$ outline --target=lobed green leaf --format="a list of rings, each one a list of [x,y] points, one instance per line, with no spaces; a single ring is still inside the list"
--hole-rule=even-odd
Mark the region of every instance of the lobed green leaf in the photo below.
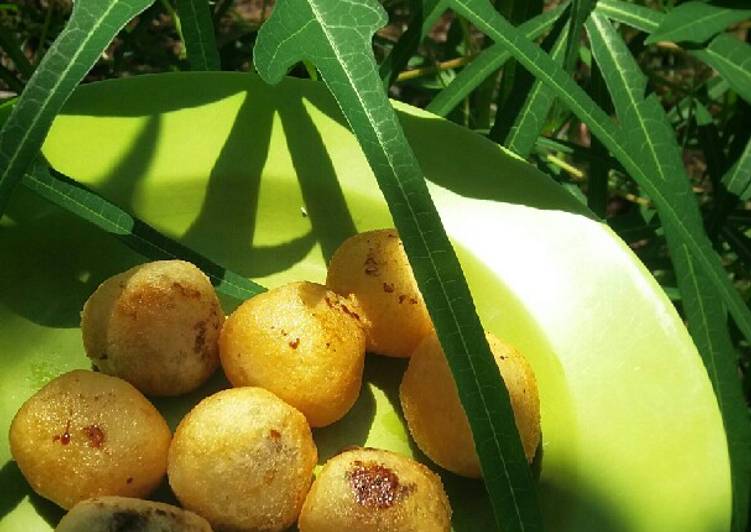
[[[446,116],[488,77],[501,67],[512,55],[501,45],[495,44],[482,51],[472,62],[461,71],[448,87],[441,91],[428,105],[425,109],[440,116]],[[550,29],[567,8],[568,4],[564,3],[555,8],[541,14],[519,26],[519,30],[529,39],[535,39],[541,36]]]
[[[744,100],[751,103],[751,45],[744,43],[734,36],[729,34],[721,34],[714,38],[704,50],[692,50],[692,54],[716,70]]]
[[[522,108],[519,112],[503,144],[522,157],[527,157],[534,147],[537,140],[544,128],[547,117],[555,101],[555,95],[551,88],[540,81],[536,81],[528,95]],[[551,57],[558,65],[563,65],[567,48],[567,34],[564,30],[559,36],[551,50]]]
[[[663,19],[664,14],[658,12],[643,6],[638,5],[619,0],[598,0],[596,7],[596,11],[605,15],[612,19],[648,33],[656,31]]]
[[[213,22],[209,6],[208,0],[177,0],[177,11],[180,18],[182,33],[189,63],[192,70],[206,71],[221,70],[220,60],[214,30]]]
[[[0,132],[0,215],[4,210],[13,189],[22,178],[25,171],[36,157],[54,118],[70,95],[122,27],[135,16],[151,4],[154,0],[79,0],[75,2],[71,18],[63,31],[55,41],[35,71],[5,124]]]
[[[751,9],[736,9],[714,6],[709,3],[694,1],[689,1],[678,5],[671,9],[664,17],[654,33],[647,38],[645,42],[651,44],[660,41],[668,41],[698,43],[704,42],[731,25],[751,17]]]
[[[73,180],[57,172],[51,170],[41,162],[37,162],[24,174],[22,182],[23,186],[35,192],[49,201],[87,221],[112,235],[138,253],[151,260],[180,259],[188,261],[199,267],[211,280],[218,291],[239,301],[243,301],[266,290],[262,286],[222,267],[200,254],[160,233],[155,229]]]
[[[745,201],[751,198],[751,134],[738,160],[734,164],[723,176],[721,180],[728,191],[738,196],[741,200]]]
[[[572,72],[579,56],[579,50],[581,43],[581,36],[584,23],[587,19],[595,6],[597,0],[572,0],[571,13],[565,50],[563,63],[564,67],[567,72]]]
[[[744,100],[751,103],[751,46],[730,35],[722,34],[714,38],[706,48],[689,50],[690,53],[716,70]],[[618,0],[599,0],[596,10],[612,19],[648,33],[656,31],[664,19],[665,15],[647,8]]]

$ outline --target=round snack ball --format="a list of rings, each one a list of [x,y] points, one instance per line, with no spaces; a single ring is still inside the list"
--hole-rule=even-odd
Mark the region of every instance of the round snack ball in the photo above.
[[[298,524],[300,532],[337,532],[346,530],[352,532],[448,532],[451,528],[451,508],[439,477],[423,465],[409,458],[391,452],[368,448],[344,451],[327,462],[316,479],[304,503]]]
[[[363,310],[367,341],[367,350],[378,354],[395,357],[408,357],[419,343],[432,329],[432,323],[401,242],[395,230],[389,229],[362,233],[349,238],[337,250],[329,263],[326,285],[334,291],[345,296],[352,296]]]
[[[86,500],[77,504],[65,515],[54,532],[111,532],[115,531],[128,532],[212,532],[210,525],[205,519],[193,513],[168,504],[131,498],[112,496],[105,496]]]
[[[481,476],[480,466],[475,450],[468,420],[460,402],[456,386],[438,338],[434,334],[424,339],[413,354],[400,386],[400,400],[409,429],[417,445],[431,460],[448,470],[460,475],[477,478]],[[502,342],[491,334],[486,334],[487,339],[510,396],[516,424],[522,440],[524,451],[528,461],[532,462],[540,439],[540,408],[536,381],[532,368],[524,357],[512,347]]]
[[[66,509],[85,499],[101,495],[146,496],[159,484],[165,472],[171,433],[164,419],[152,404],[133,386],[121,379],[85,370],[76,370],[55,378],[23,404],[12,422],[9,435],[11,452],[25,478],[37,493]]]
[[[168,475],[171,487],[183,506],[203,516],[218,530],[249,531],[277,531],[285,529],[295,522],[311,482],[313,469],[317,461],[317,451],[308,425],[303,415],[270,392],[261,388],[243,387],[221,391],[201,401],[179,424],[169,451]]]
[[[365,353],[365,335],[360,324],[358,311],[350,301],[320,285],[307,282],[297,282],[273,289],[247,300],[228,318],[220,337],[220,352],[222,367],[233,386],[259,386],[269,390],[304,414],[312,427],[319,427],[331,424],[345,415],[355,402],[360,392]]]
[[[126,379],[147,395],[166,396],[180,395],[199,387],[218,367],[218,336],[224,317],[216,294],[208,278],[195,266],[185,261],[169,260],[142,264],[103,282],[85,303],[82,315],[81,326],[86,353],[96,367],[103,372]]]

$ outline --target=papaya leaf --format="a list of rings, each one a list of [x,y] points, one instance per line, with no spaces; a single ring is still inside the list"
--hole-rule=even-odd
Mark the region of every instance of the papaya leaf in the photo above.
[[[188,59],[192,70],[208,71],[221,69],[220,62],[208,0],[177,0],[177,9],[180,19],[183,37]]]
[[[569,25],[563,64],[566,72],[572,72],[579,56],[579,49],[581,45],[581,36],[584,22],[587,20],[596,3],[596,0],[572,0],[572,11]]]
[[[255,65],[262,78],[271,83],[279,82],[291,66],[302,60],[311,61],[336,99],[360,144],[384,195],[457,384],[460,399],[467,414],[498,528],[508,531],[541,530],[541,520],[530,470],[525,460],[508,395],[490,351],[459,263],[428,192],[423,174],[384,90],[372,52],[372,35],[387,22],[386,13],[376,0],[279,0],[271,17],[261,28],[254,52]]]
[[[721,34],[714,38],[704,50],[692,50],[692,54],[716,70],[744,100],[751,103],[751,45],[743,42],[733,35],[727,34]]]
[[[56,115],[75,88],[122,27],[135,16],[152,4],[154,0],[79,0],[74,3],[72,15],[65,28],[52,45],[32,76],[0,133],[0,215],[4,210],[12,191],[36,156]]]
[[[407,29],[394,46],[392,50],[379,67],[379,73],[386,87],[390,87],[396,80],[398,75],[406,66],[410,58],[415,52],[424,37],[440,16],[446,9],[445,0],[415,0],[411,3],[418,7],[413,9],[413,14]]]
[[[751,46],[728,34],[722,34],[715,37],[706,48],[689,50],[690,53],[716,70],[724,80],[728,82],[735,92],[745,100],[751,104]],[[631,26],[642,31],[649,33],[656,31],[664,19],[665,15],[647,8],[618,0],[599,0],[596,10],[614,20]]]
[[[218,291],[239,301],[243,301],[265,290],[265,288],[236,273],[227,270],[200,254],[160,233],[155,229],[70,178],[50,169],[40,162],[35,162],[23,177],[22,185],[38,194],[54,204],[89,222],[115,237],[132,249],[150,260],[179,259],[188,261],[196,265],[208,276]]]
[[[665,15],[661,13],[645,7],[620,0],[598,0],[596,7],[596,11],[605,15],[612,19],[648,33],[654,32],[659,26]]]
[[[522,157],[527,157],[532,150],[545,125],[546,120],[555,100],[554,92],[540,81],[536,81],[529,92],[524,103],[508,133],[503,144]],[[552,59],[562,65],[564,60],[567,38],[567,31],[562,31],[553,45],[551,52]]]
[[[656,31],[645,40],[646,44],[651,44],[660,41],[668,41],[698,43],[704,42],[734,23],[740,22],[751,16],[751,9],[736,9],[714,6],[709,3],[694,1],[690,1],[678,5],[670,10],[663,18]]]
[[[740,197],[741,200],[746,201],[751,197],[751,136],[750,136],[743,151],[737,160],[729,170],[725,173],[721,179],[728,191]]]
[[[715,391],[728,438],[733,488],[733,531],[743,532],[748,514],[748,496],[751,491],[751,429],[737,371],[737,355],[732,347],[726,323],[726,310],[721,299],[710,283],[706,273],[698,267],[696,257],[690,253],[674,223],[669,219],[664,219],[663,224],[690,329],[702,357]],[[643,147],[637,153],[640,165],[665,183],[672,181],[690,182],[681,161],[681,152],[663,109],[653,97],[644,98],[646,79],[623,41],[607,19],[602,14],[594,14],[586,25],[594,55],[609,89],[619,119],[628,132],[632,145]],[[698,205],[693,194],[680,198],[673,196],[676,202],[684,203],[682,211],[699,217]]]
[[[634,140],[628,127],[617,127],[611,119],[559,65],[496,12],[489,0],[450,0],[453,9],[468,19],[480,30],[507,49],[524,67],[553,89],[559,99],[583,122],[587,124],[592,132],[619,161],[656,205],[664,224],[672,224],[723,298],[737,325],[747,339],[751,339],[751,312],[732,283],[704,231],[695,202],[685,201],[693,195],[689,183],[678,179],[664,180],[657,178],[650,168],[643,167],[636,156],[642,148],[642,144]],[[644,104],[650,107],[660,106],[653,95]],[[631,126],[640,127],[637,119]],[[638,84],[638,80],[630,80],[630,84]]]
[[[434,98],[425,109],[440,116],[446,116],[463,100],[486,79],[500,68],[512,56],[502,45],[494,44],[484,50],[467,66],[461,71],[453,81]],[[551,28],[567,8],[567,2],[562,4],[533,18],[518,27],[529,40],[538,38]]]

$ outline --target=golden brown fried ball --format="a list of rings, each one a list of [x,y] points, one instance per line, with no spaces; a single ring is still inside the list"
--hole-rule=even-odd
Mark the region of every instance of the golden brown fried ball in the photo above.
[[[479,462],[476,454],[468,421],[460,402],[456,386],[438,338],[434,334],[425,338],[413,354],[400,386],[400,398],[405,417],[412,435],[419,448],[433,461],[448,470],[463,476],[479,478],[481,474]],[[486,334],[489,344],[509,393],[517,428],[520,433],[526,457],[531,463],[540,440],[540,408],[536,381],[532,368],[524,357],[512,347],[502,342],[491,334]]]
[[[183,506],[203,516],[218,530],[249,531],[283,531],[295,521],[311,482],[313,469],[317,461],[317,451],[308,425],[303,415],[270,392],[261,388],[243,387],[221,391],[201,401],[179,424],[170,449],[168,471],[170,485]]]
[[[317,284],[306,282],[297,282],[277,288],[256,296],[245,302],[228,318],[220,337],[220,349],[221,363],[228,378],[234,386],[259,386],[269,390],[302,412],[313,427],[320,427],[330,424],[344,416],[354,404],[360,392],[365,352],[365,336],[359,321],[359,312],[350,301]]]
[[[344,452],[330,459],[324,466],[313,485],[305,501],[298,524],[300,532],[338,532],[342,531],[359,532],[440,532],[449,531],[451,527],[451,508],[439,477],[423,465],[407,457],[383,450],[364,448]]]
[[[395,230],[389,229],[362,233],[349,238],[337,249],[329,265],[326,285],[334,291],[345,296],[353,296],[364,312],[368,351],[394,357],[408,357],[419,343],[432,329],[432,323],[401,242]]]
[[[106,496],[86,500],[75,505],[62,519],[54,531],[59,532],[212,532],[210,525],[205,519],[193,513],[168,504],[125,497]]]
[[[165,473],[171,433],[163,417],[141,393],[124,380],[90,371],[76,370],[55,378],[23,404],[12,422],[9,435],[11,452],[24,476],[37,493],[66,509],[85,499],[101,495],[146,496],[157,486]]]
[[[169,396],[183,394],[200,386],[218,367],[218,336],[224,317],[216,294],[209,280],[196,266],[184,261],[170,260],[142,264],[103,282],[87,301],[83,309],[81,326],[86,353],[98,369],[105,373],[123,378],[148,395]]]

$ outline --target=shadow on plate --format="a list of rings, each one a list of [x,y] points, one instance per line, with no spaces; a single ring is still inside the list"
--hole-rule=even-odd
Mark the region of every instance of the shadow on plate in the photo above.
[[[3,517],[12,512],[22,499],[32,491],[21,473],[15,461],[9,460],[4,464],[0,470],[0,486],[2,486],[2,497],[0,497],[0,521],[2,521]]]

